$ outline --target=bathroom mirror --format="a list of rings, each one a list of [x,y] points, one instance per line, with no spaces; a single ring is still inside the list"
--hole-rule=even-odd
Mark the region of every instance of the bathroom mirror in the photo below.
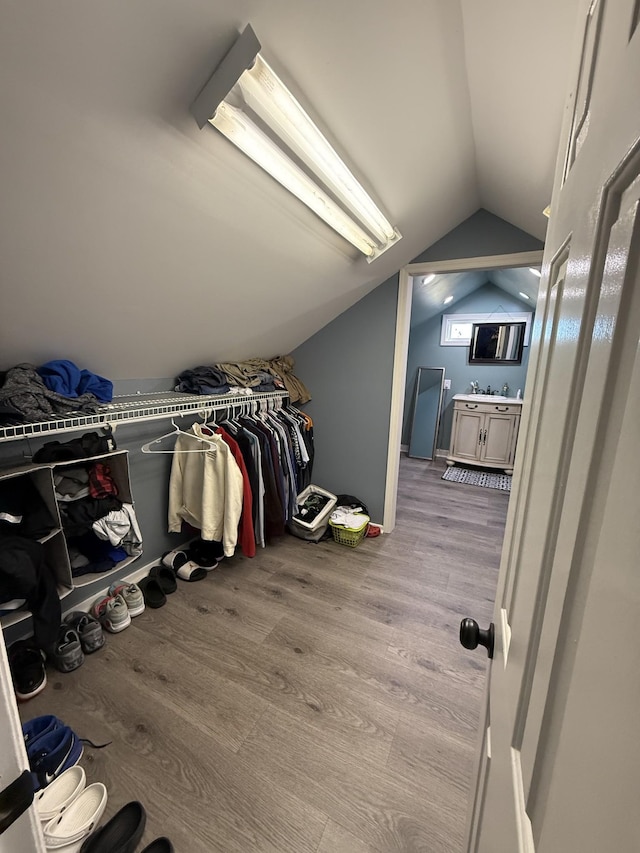
[[[524,322],[511,323],[491,322],[473,323],[469,353],[468,364],[521,364],[526,325]]]
[[[408,456],[418,458],[430,460],[434,458],[440,420],[443,392],[445,368],[418,367],[412,407],[411,428],[409,441]]]

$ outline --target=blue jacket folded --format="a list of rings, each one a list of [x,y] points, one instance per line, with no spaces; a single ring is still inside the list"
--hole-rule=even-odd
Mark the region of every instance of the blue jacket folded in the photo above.
[[[39,367],[37,371],[48,389],[69,398],[74,398],[86,393],[91,393],[102,402],[111,402],[113,395],[113,385],[111,381],[87,370],[78,368],[74,363],[68,360],[52,360]]]

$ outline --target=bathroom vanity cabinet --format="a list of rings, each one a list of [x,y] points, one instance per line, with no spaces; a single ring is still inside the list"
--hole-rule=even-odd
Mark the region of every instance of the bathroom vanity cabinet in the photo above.
[[[454,396],[454,408],[450,450],[446,460],[448,465],[453,465],[457,462],[486,467],[503,469],[507,473],[512,473],[519,427],[522,401],[517,399],[496,396],[459,394]]]

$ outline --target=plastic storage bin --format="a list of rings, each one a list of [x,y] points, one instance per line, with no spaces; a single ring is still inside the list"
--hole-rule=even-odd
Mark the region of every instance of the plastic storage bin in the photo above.
[[[316,494],[323,495],[329,499],[319,514],[309,522],[297,517],[292,517],[288,523],[289,531],[300,538],[316,541],[319,536],[326,531],[329,516],[335,507],[337,500],[337,496],[325,490],[318,486],[312,484],[303,490],[297,497],[297,503],[300,507],[310,495]]]
[[[340,544],[350,547],[357,547],[366,535],[370,519],[368,515],[362,514],[363,524],[358,528],[348,528],[329,520],[329,524],[332,530],[334,540]]]

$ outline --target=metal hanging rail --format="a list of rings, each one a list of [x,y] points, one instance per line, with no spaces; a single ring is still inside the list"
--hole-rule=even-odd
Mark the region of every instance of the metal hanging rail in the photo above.
[[[55,419],[9,426],[0,426],[0,442],[4,442],[33,437],[70,432],[90,426],[107,428],[122,423],[133,423],[157,420],[167,417],[194,414],[211,411],[256,401],[283,400],[289,396],[285,390],[279,391],[253,393],[249,395],[197,395],[174,392],[156,392],[146,396],[138,395],[115,398],[114,402],[100,406],[95,414],[70,414],[66,416],[60,416]]]

